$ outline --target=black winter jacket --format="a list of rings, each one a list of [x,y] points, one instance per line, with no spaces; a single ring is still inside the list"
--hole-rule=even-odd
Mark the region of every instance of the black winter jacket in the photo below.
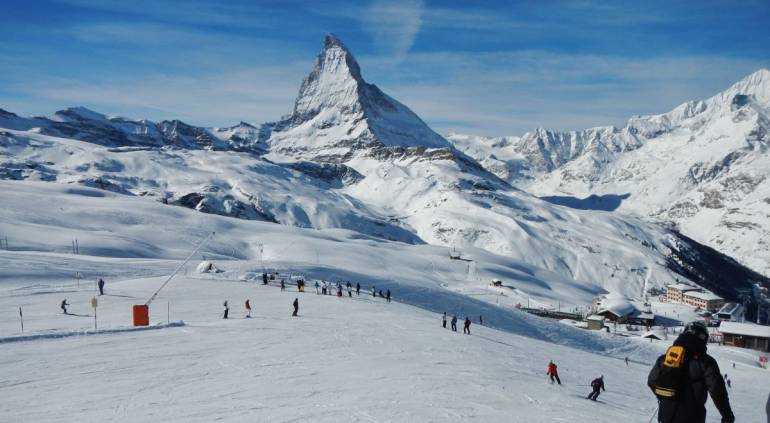
[[[705,422],[706,416],[705,404],[709,393],[724,422],[733,422],[734,418],[722,375],[715,359],[706,353],[706,348],[703,342],[698,340],[694,335],[686,333],[679,336],[673,345],[684,346],[688,356],[688,388],[683,393],[682,397],[678,399],[659,400],[659,423],[700,423]],[[660,371],[665,355],[659,357],[648,376],[648,385],[654,393],[654,385]]]

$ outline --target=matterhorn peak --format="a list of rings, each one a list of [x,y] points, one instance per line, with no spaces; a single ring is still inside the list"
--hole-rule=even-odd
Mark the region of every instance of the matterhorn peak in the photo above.
[[[327,33],[324,40],[324,48],[326,49],[334,47],[338,47],[347,50],[343,43],[335,34],[331,33]]]
[[[277,151],[291,151],[293,155],[316,157],[336,156],[353,148],[376,147],[425,147],[442,148],[449,147],[449,143],[433,131],[415,114],[405,106],[382,92],[378,87],[365,81],[355,58],[340,39],[330,33],[325,36],[323,48],[316,58],[313,69],[303,81],[291,115],[277,126],[269,141]]]

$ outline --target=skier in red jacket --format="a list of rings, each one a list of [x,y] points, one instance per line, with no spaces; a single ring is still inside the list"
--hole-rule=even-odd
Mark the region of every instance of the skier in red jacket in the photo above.
[[[548,367],[547,370],[547,375],[550,376],[550,382],[553,384],[554,380],[560,385],[562,384],[558,375],[557,366],[553,361],[549,361]]]

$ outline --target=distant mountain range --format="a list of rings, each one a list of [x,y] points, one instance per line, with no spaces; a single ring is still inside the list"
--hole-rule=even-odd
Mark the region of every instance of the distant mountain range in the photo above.
[[[106,116],[83,108],[69,108],[48,117],[24,118],[0,109],[0,179],[80,184],[160,202],[241,219],[263,220],[289,226],[348,230],[380,242],[426,243],[462,249],[474,247],[525,262],[592,293],[615,291],[640,299],[647,290],[679,280],[696,282],[728,297],[755,282],[769,283],[766,278],[658,222],[678,222],[682,232],[698,239],[685,223],[713,225],[712,231],[736,236],[712,245],[751,265],[768,250],[751,255],[745,238],[739,251],[738,227],[751,236],[765,232],[769,197],[760,166],[766,143],[767,98],[743,88],[703,102],[688,103],[665,115],[632,119],[624,129],[600,128],[565,134],[540,130],[522,137],[491,139],[453,134],[447,139],[434,132],[412,111],[364,80],[355,58],[339,39],[329,34],[311,72],[302,84],[292,112],[278,121],[259,125],[242,123],[229,128],[201,128],[178,121],[153,122]],[[747,79],[746,87],[767,84],[767,70]],[[473,280],[473,269],[469,264],[466,278]],[[655,201],[659,208],[641,213]],[[599,194],[585,201],[577,196]]]
[[[635,215],[671,226],[694,239],[736,258],[743,263],[765,274],[770,274],[770,157],[767,152],[770,141],[770,71],[762,69],[746,77],[726,90],[706,100],[686,102],[666,114],[634,117],[622,128],[602,127],[570,132],[556,132],[542,129],[517,137],[490,138],[453,134],[448,137],[455,147],[478,160],[486,169],[512,184],[555,203],[583,209],[611,210]]]

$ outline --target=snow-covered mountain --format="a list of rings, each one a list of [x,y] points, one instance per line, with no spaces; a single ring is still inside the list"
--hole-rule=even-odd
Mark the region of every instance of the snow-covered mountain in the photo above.
[[[358,63],[341,41],[332,34],[325,36],[323,49],[316,59],[313,70],[303,81],[292,113],[279,122],[272,125],[272,132],[268,141],[272,153],[327,161],[337,161],[355,154],[364,149],[371,154],[373,149],[403,149],[411,147],[436,148],[448,148],[450,143],[432,130],[415,114],[408,108],[363,79]]]
[[[770,274],[770,247],[766,240],[770,234],[770,183],[767,179],[770,163],[767,149],[770,137],[770,71],[762,69],[744,78],[725,91],[705,100],[686,102],[666,114],[634,117],[622,128],[602,127],[564,133],[540,129],[520,137],[491,138],[454,134],[447,137],[456,147],[479,161],[485,168],[514,185],[557,203],[584,209],[617,210],[676,225],[684,234],[715,248],[766,274]]]
[[[727,296],[735,296],[734,288],[762,278],[731,261],[659,225],[618,214],[567,208],[537,198],[516,188],[471,157],[474,151],[462,152],[434,132],[411,111],[362,79],[358,63],[338,39],[328,35],[314,68],[303,83],[292,114],[279,122],[260,125],[243,124],[224,129],[194,127],[178,121],[148,122],[106,116],[80,108],[68,109],[49,118],[22,118],[6,111],[0,115],[0,177],[17,181],[21,190],[29,180],[84,185],[136,197],[133,201],[153,201],[241,219],[264,221],[306,228],[351,230],[366,238],[453,247],[466,252],[480,250],[521,263],[555,279],[571,281],[576,289],[589,297],[606,289],[641,298],[648,289],[679,280],[692,280]],[[553,302],[571,300],[569,290],[554,291],[540,287],[520,290],[521,299],[537,294]],[[468,258],[467,279],[481,284],[477,260],[490,260],[477,254]],[[740,277],[726,277],[724,268]],[[437,271],[436,279],[448,277]]]
[[[178,120],[155,122],[144,120],[133,120],[121,117],[109,117],[82,107],[74,107],[59,111],[50,117],[22,118],[13,113],[0,109],[0,127],[80,140],[106,146],[132,146],[171,147],[190,149],[234,150],[259,152],[263,147],[259,142],[261,129],[244,122],[230,128],[204,128],[192,126]]]

